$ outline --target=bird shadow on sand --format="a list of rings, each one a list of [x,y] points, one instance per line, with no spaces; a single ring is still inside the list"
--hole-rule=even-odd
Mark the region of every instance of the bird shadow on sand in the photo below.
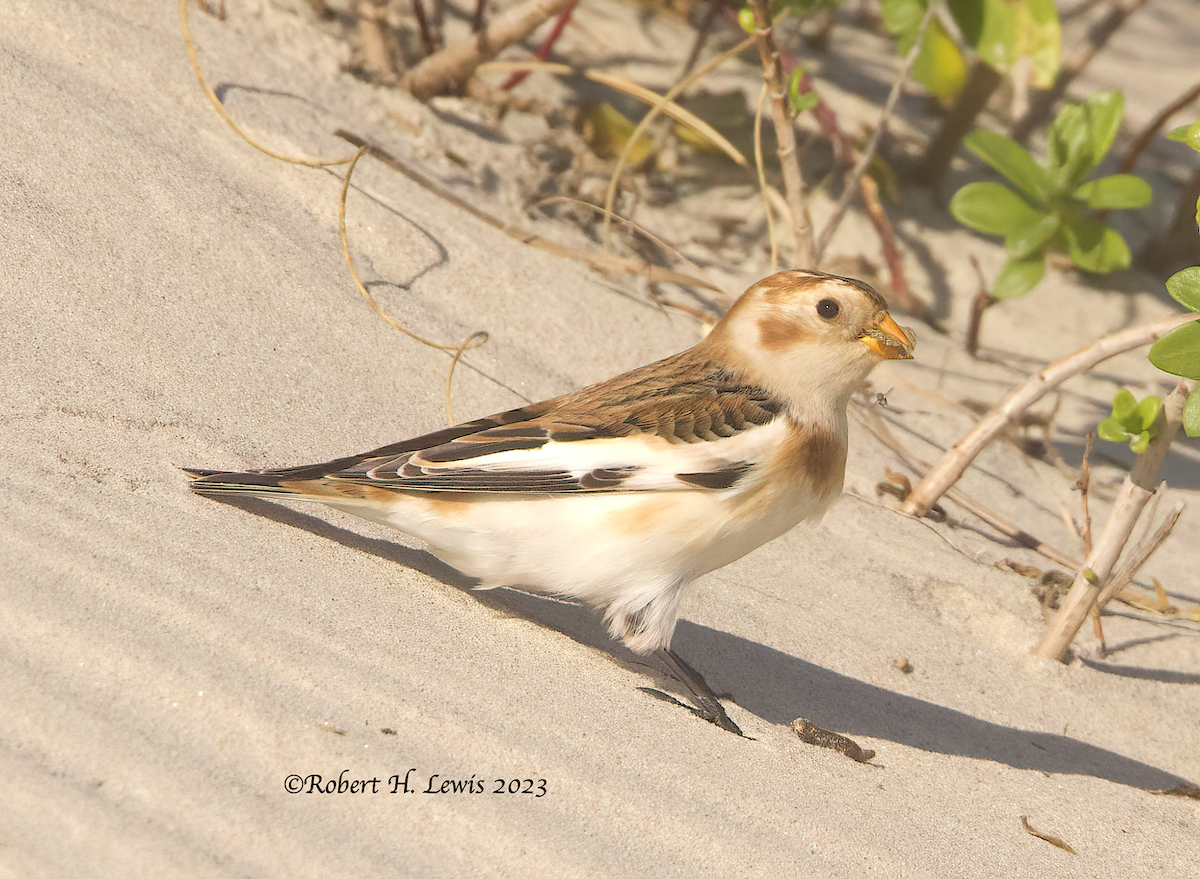
[[[864,736],[936,753],[993,761],[1018,769],[1057,774],[1087,775],[1144,790],[1169,789],[1188,781],[1169,772],[1065,735],[1009,727],[983,720],[960,711],[859,681],[761,644],[721,631],[680,619],[672,645],[675,651],[704,675],[719,695],[771,723],[786,725],[800,715],[822,727],[853,736]],[[445,564],[427,552],[358,533],[288,507],[256,499],[223,497],[218,502],[330,539],[346,547],[398,563],[472,595],[495,612],[518,616],[562,633],[581,644],[605,652],[617,662],[653,678],[655,685],[668,689],[654,671],[618,642],[611,640],[595,612],[587,607],[508,589],[474,590],[475,581]]]

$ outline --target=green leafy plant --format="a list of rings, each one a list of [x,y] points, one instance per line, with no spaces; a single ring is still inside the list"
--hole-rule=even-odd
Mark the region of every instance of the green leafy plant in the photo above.
[[[1148,355],[1150,362],[1163,371],[1194,380],[1200,380],[1200,324],[1194,321],[1176,328],[1157,341],[1151,348]],[[1173,275],[1167,282],[1167,288],[1173,298],[1191,312],[1200,312],[1200,267],[1192,266]],[[1182,418],[1183,427],[1188,436],[1200,436],[1200,384],[1192,388],[1185,403]]]
[[[1150,441],[1158,432],[1158,416],[1162,407],[1162,400],[1156,396],[1148,396],[1139,402],[1130,391],[1122,387],[1114,396],[1111,415],[1099,423],[1097,432],[1101,439],[1112,442],[1128,442],[1132,451],[1139,454],[1145,451]]]
[[[1150,362],[1165,372],[1195,380],[1200,380],[1200,325],[1194,321],[1176,328],[1157,341],[1151,348],[1148,355]],[[1200,312],[1200,266],[1192,266],[1179,271],[1166,281],[1166,287],[1171,296],[1190,312]],[[1200,383],[1192,388],[1184,405],[1181,424],[1189,437],[1200,436]],[[1168,133],[1169,138],[1185,143],[1200,153],[1200,118],[1194,123],[1177,128]],[[1200,200],[1197,199],[1196,226],[1200,232]]]
[[[1049,148],[1045,163],[1041,163],[1009,137],[982,130],[973,131],[964,139],[969,148],[1011,183],[1012,188],[997,182],[973,182],[959,189],[949,207],[958,221],[982,233],[1003,236],[1008,257],[992,283],[990,293],[999,300],[1028,294],[1044,276],[1048,251],[1064,253],[1077,267],[1093,273],[1105,273],[1128,267],[1132,255],[1120,233],[1091,216],[1090,211],[1144,207],[1151,200],[1151,187],[1135,175],[1123,174],[1087,179],[1108,153],[1119,127],[1124,99],[1119,91],[1106,89],[1080,104],[1065,106],[1048,130]]]

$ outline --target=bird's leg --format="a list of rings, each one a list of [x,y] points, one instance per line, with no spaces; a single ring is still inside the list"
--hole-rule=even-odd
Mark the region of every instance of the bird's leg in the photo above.
[[[683,685],[699,716],[721,728],[741,736],[742,732],[735,722],[730,719],[717,696],[699,673],[669,648],[660,648],[652,654],[668,675]]]

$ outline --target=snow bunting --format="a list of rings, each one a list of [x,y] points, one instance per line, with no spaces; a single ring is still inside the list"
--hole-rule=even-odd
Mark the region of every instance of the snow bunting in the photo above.
[[[703,678],[670,650],[682,588],[697,577],[722,567],[805,520],[818,519],[841,493],[846,457],[848,400],[880,359],[912,359],[913,338],[889,316],[882,296],[861,281],[810,271],[793,270],[776,273],[752,286],[699,344],[686,351],[572,393],[322,464],[251,472],[192,471],[192,490],[205,495],[250,495],[313,501],[391,526],[423,540],[433,554],[489,588],[503,586],[580,600],[601,610],[610,633],[638,654],[652,655],[684,686],[701,717],[740,734]]]

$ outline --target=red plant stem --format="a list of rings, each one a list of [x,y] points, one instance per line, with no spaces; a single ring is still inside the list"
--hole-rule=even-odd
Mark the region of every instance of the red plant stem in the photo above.
[[[551,30],[539,46],[535,53],[535,58],[540,61],[546,61],[571,18],[573,12],[578,4],[578,0],[574,0],[567,7],[560,12]],[[530,71],[515,71],[501,86],[501,90],[511,90],[521,83],[529,75]]]

